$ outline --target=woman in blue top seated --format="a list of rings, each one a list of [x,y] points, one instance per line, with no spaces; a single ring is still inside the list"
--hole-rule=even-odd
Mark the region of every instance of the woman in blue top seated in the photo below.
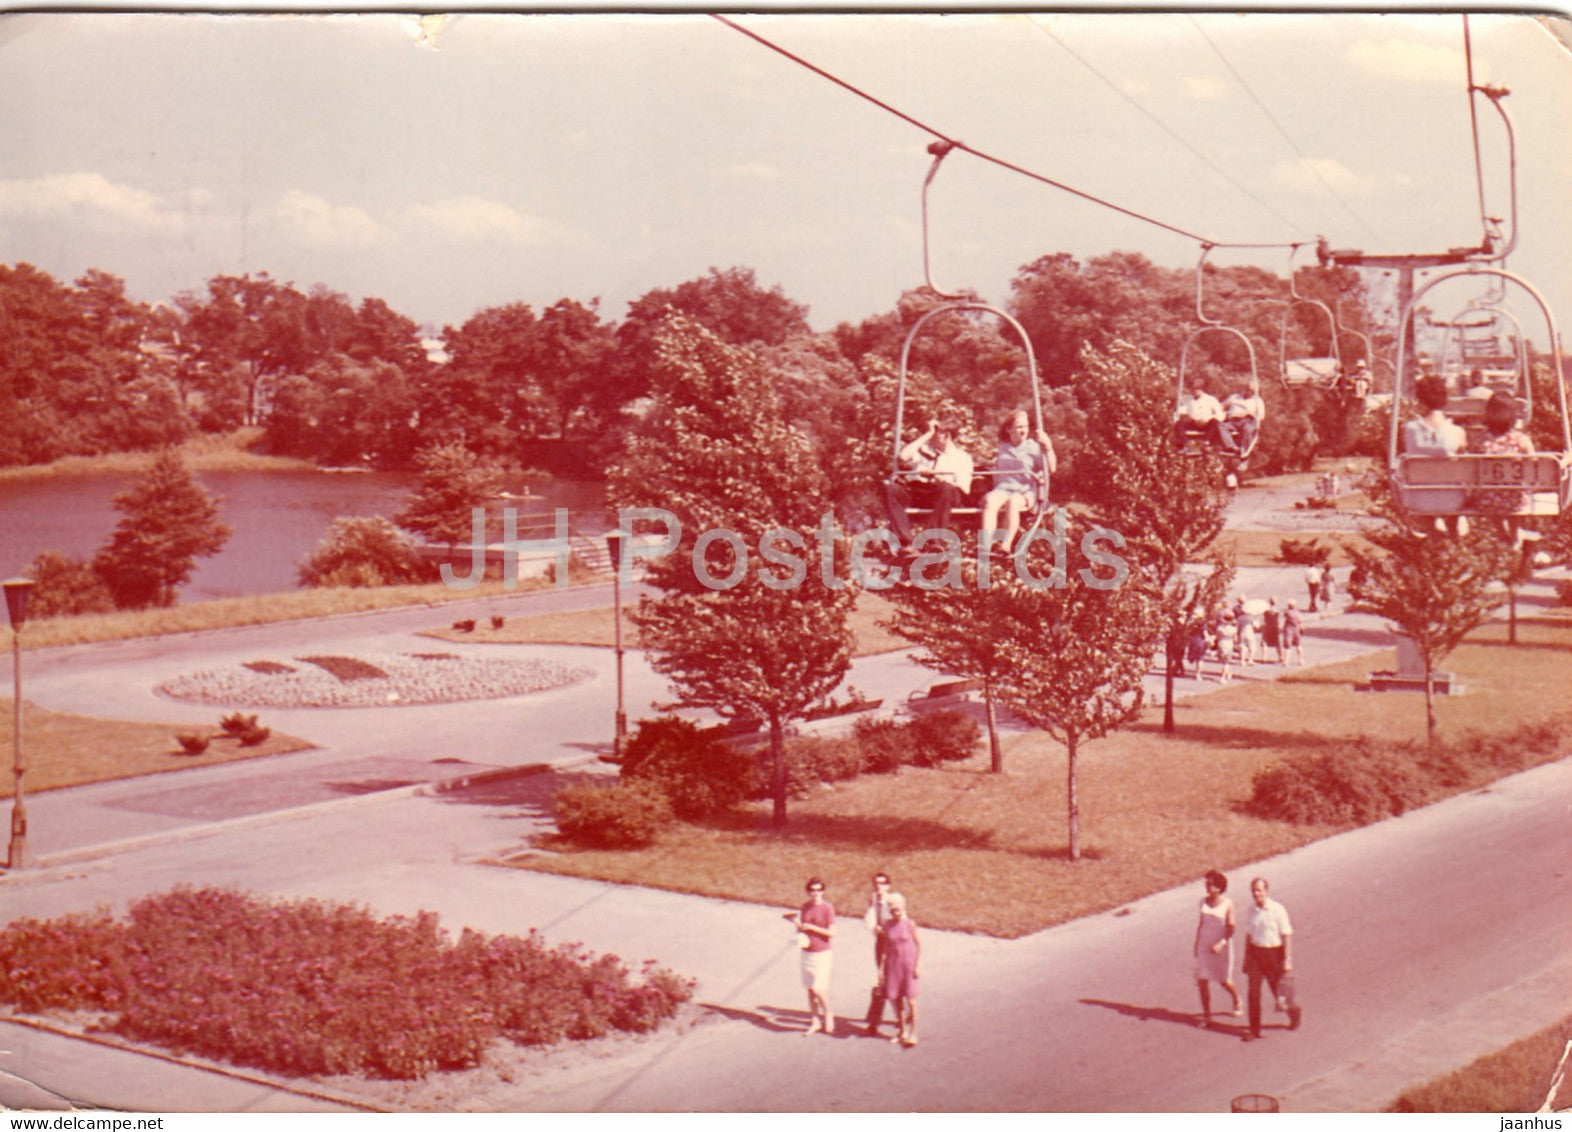
[[[983,539],[994,538],[992,550],[1006,554],[1012,553],[1020,528],[1022,515],[1035,507],[1039,499],[1046,500],[1048,478],[1057,468],[1057,458],[1051,441],[1045,431],[1038,429],[1035,437],[1031,437],[1029,418],[1025,411],[1018,411],[1006,418],[999,429],[1000,444],[995,465],[996,472],[992,488],[983,499],[981,530]],[[1004,515],[1004,534],[1001,541],[998,537],[1000,512]]]

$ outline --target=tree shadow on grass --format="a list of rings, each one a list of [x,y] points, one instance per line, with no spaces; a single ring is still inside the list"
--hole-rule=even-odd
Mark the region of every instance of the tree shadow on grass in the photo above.
[[[1078,1000],[1081,1004],[1104,1008],[1139,1021],[1158,1021],[1200,1030],[1197,1013],[1180,1011],[1165,1007],[1150,1007],[1111,1001],[1083,998]],[[1214,1015],[1211,1027],[1204,1030],[1208,1034],[1237,1039],[1246,1031],[1242,1020],[1235,1022],[1230,1015]],[[1219,1022],[1219,1017],[1231,1020]]]
[[[1203,743],[1208,746],[1233,750],[1285,749],[1292,750],[1329,749],[1345,745],[1347,737],[1304,730],[1288,731],[1239,725],[1200,723],[1180,720],[1172,737]],[[1143,721],[1126,729],[1138,733],[1162,734],[1161,721]]]
[[[722,831],[751,833],[793,845],[810,845],[828,850],[879,850],[886,853],[903,853],[942,849],[996,849],[992,832],[921,819],[875,815],[796,813],[784,828],[773,827],[769,813],[739,811],[699,823],[706,827]]]

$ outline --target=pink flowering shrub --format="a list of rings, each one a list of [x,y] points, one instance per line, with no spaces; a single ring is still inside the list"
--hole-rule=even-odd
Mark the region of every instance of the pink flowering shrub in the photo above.
[[[540,935],[491,937],[468,930],[451,941],[431,913],[377,920],[365,909],[316,901],[269,901],[229,890],[183,888],[134,903],[125,922],[101,916],[15,922],[0,933],[0,999],[24,1010],[97,1009],[112,1015],[107,1027],[127,1037],[185,1052],[294,1075],[353,1073],[410,1080],[435,1070],[475,1066],[498,1036],[528,1045],[652,1030],[692,997],[692,983],[647,962],[636,978],[615,955],[595,956],[572,945],[548,946]]]

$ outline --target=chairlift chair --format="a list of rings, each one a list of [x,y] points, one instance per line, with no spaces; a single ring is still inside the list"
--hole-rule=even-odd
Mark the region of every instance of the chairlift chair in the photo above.
[[[1192,347],[1204,336],[1220,334],[1236,338],[1244,344],[1249,361],[1251,383],[1259,389],[1259,373],[1253,344],[1248,336],[1238,329],[1224,324],[1222,320],[1208,316],[1204,310],[1204,264],[1213,246],[1204,244],[1196,269],[1196,308],[1198,320],[1203,324],[1190,333],[1182,344],[1175,399],[1175,412],[1176,420],[1183,408],[1190,363],[1189,355]],[[1236,455],[1214,443],[1204,443],[1200,435],[1187,435],[1180,450],[1187,455],[1197,455],[1205,452],[1236,457],[1241,467],[1247,461],[1259,442],[1260,431],[1259,427],[1246,446]]]
[[[906,384],[912,345],[926,324],[935,317],[950,312],[980,311],[1000,318],[1015,331],[1025,351],[1030,382],[1032,422],[1036,431],[1043,431],[1043,417],[1039,374],[1033,347],[1027,333],[1018,321],[1002,310],[959,294],[945,292],[935,283],[931,263],[929,231],[929,189],[943,161],[955,147],[954,141],[936,141],[927,148],[934,158],[924,180],[921,194],[924,274],[927,289],[946,303],[923,314],[907,332],[900,354],[893,439],[892,472],[886,483],[919,482],[928,478],[930,473],[913,472],[902,467],[900,454],[904,446],[903,435]],[[1048,509],[1048,484],[1045,476],[1037,484],[1031,511],[1022,519],[1030,519],[1029,532],[1037,529]],[[951,516],[975,517],[981,514],[981,505],[970,502],[951,509]],[[906,514],[913,519],[931,513],[931,508],[907,507]],[[998,475],[998,470],[980,469],[973,472],[974,481]],[[978,495],[974,483],[972,496]]]
[[[1283,312],[1280,331],[1279,377],[1283,385],[1288,388],[1309,387],[1331,389],[1342,379],[1342,363],[1336,317],[1325,302],[1298,294],[1293,262],[1300,244],[1291,246],[1288,272],[1290,298]],[[1328,329],[1329,356],[1289,357],[1289,333],[1296,310],[1318,310],[1324,315]]]
[[[1449,399],[1447,411],[1449,416],[1468,427],[1478,427],[1482,420],[1486,398],[1470,394],[1463,386],[1474,371],[1478,370],[1483,388],[1512,393],[1523,407],[1525,422],[1532,418],[1533,393],[1526,341],[1521,321],[1498,301],[1486,305],[1475,299],[1464,312],[1443,326],[1453,332],[1443,339],[1439,371],[1443,377],[1457,376],[1458,394]],[[1510,321],[1514,332],[1515,351],[1502,351],[1501,321]],[[1450,346],[1455,340],[1460,364],[1454,368],[1449,365]],[[1492,316],[1483,321],[1469,322],[1466,317],[1474,312]]]
[[[1560,354],[1552,348],[1551,354],[1561,418],[1561,450],[1505,455],[1463,451],[1453,455],[1402,453],[1399,445],[1405,393],[1402,380],[1396,384],[1389,433],[1388,474],[1400,509],[1410,515],[1430,518],[1485,515],[1495,517],[1559,516],[1572,500],[1572,425],[1567,412],[1567,395]],[[1405,373],[1406,331],[1424,295],[1444,281],[1487,274],[1522,288],[1534,299],[1545,319],[1551,344],[1559,342],[1553,315],[1541,294],[1528,282],[1504,269],[1475,265],[1434,278],[1415,293],[1403,311],[1398,329],[1397,374]]]

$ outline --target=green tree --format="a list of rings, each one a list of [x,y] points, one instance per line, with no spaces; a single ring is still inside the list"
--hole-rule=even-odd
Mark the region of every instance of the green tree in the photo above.
[[[1084,346],[1076,392],[1086,416],[1087,431],[1081,456],[1088,512],[1105,526],[1119,531],[1146,581],[1161,597],[1165,643],[1187,639],[1190,625],[1216,612],[1234,576],[1233,566],[1209,555],[1222,528],[1227,505],[1223,468],[1209,455],[1182,456],[1173,441],[1170,403],[1165,396],[1172,383],[1171,372],[1128,343],[1114,341],[1104,351]],[[1169,646],[1165,677],[1164,731],[1174,731],[1173,692],[1177,657]]]
[[[999,684],[1000,698],[1014,713],[1064,744],[1067,757],[1067,846],[1071,861],[1081,858],[1080,817],[1077,784],[1080,745],[1110,733],[1139,715],[1143,700],[1142,682],[1164,622],[1160,596],[1135,569],[1122,578],[1104,566],[1077,568],[1067,561],[1058,586],[1027,586],[1013,569],[994,582],[1010,595],[999,626],[1006,672]],[[1025,552],[1034,578],[1052,577],[1047,547],[1039,540]],[[1078,520],[1065,524],[1066,547],[1084,549],[1097,529]]]
[[[112,594],[89,562],[75,559],[58,550],[48,550],[37,555],[24,573],[37,583],[29,607],[29,618],[40,620],[53,617],[108,612],[116,607]]]
[[[814,546],[829,505],[824,479],[806,436],[783,420],[769,374],[756,351],[729,345],[694,322],[673,316],[656,334],[651,375],[655,406],[610,476],[609,497],[619,507],[665,509],[682,527],[675,549],[649,564],[647,580],[661,595],[641,600],[635,618],[655,669],[670,680],[681,704],[713,709],[725,718],[761,718],[769,727],[775,823],[785,824],[787,795],[783,728],[836,687],[850,666],[851,638],[847,625],[854,590],[836,578],[828,585],[802,553]],[[767,556],[790,560],[793,539],[800,576]]]
[[[416,487],[395,519],[397,524],[431,542],[451,548],[462,540],[470,539],[474,532],[474,510],[486,508],[502,491],[502,475],[495,465],[483,460],[461,443],[447,443],[423,450],[416,458],[419,473]]]
[[[1438,731],[1434,700],[1434,668],[1473,631],[1488,621],[1509,596],[1499,581],[1513,571],[1515,550],[1486,525],[1477,525],[1461,537],[1413,526],[1399,510],[1384,477],[1370,476],[1363,486],[1371,501],[1369,513],[1383,522],[1363,532],[1374,549],[1349,546],[1354,565],[1349,587],[1350,610],[1384,618],[1390,631],[1411,641],[1423,667],[1427,737],[1434,743]]]
[[[423,563],[408,536],[387,519],[380,517],[342,517],[335,520],[319,545],[299,564],[298,576],[300,585],[307,587],[374,587],[422,582],[430,578],[431,572]]]
[[[229,536],[231,529],[218,518],[218,504],[196,480],[178,454],[165,449],[131,487],[114,498],[115,508],[124,514],[110,537],[94,558],[93,567],[122,609],[172,606],[178,589],[189,581],[197,559],[219,553]]]

